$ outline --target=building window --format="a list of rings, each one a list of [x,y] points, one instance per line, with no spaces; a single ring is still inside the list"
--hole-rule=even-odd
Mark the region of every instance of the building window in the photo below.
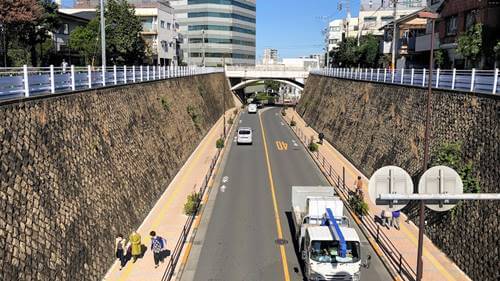
[[[188,5],[205,4],[212,4],[227,5],[231,5],[246,9],[253,11],[256,11],[256,7],[253,5],[246,4],[238,1],[232,0],[188,0]]]
[[[193,25],[188,27],[188,30],[191,31],[211,30],[226,31],[230,31],[243,33],[255,35],[255,30],[246,29],[234,26],[230,26],[210,25]]]
[[[249,22],[254,23],[256,23],[255,17],[248,17],[234,13],[213,12],[191,12],[189,13],[188,14],[188,18],[208,17],[223,18],[230,18]]]
[[[446,35],[455,35],[457,32],[457,16],[451,16],[446,19]]]
[[[167,23],[167,29],[170,30],[171,28],[171,24],[169,23]]]
[[[67,34],[65,35],[69,34],[69,28],[68,24],[64,23],[66,24],[63,24],[63,34]]]
[[[165,28],[165,21],[161,20],[160,23],[161,28]]]
[[[467,13],[465,17],[465,30],[467,30],[476,23],[476,20],[477,10],[472,10],[468,12]]]

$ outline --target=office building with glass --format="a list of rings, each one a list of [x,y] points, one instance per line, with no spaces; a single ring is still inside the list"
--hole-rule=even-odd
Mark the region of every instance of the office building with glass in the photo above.
[[[256,0],[171,0],[170,2],[175,11],[176,19],[180,27],[180,31],[183,35],[184,39],[181,46],[183,54],[183,61],[190,65],[219,66],[223,64],[223,59],[227,65],[254,65],[256,53]]]

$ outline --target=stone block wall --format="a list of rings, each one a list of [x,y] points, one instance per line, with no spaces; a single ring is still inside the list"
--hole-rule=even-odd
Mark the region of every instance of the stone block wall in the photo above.
[[[223,114],[223,94],[226,94],[227,107],[232,107],[233,100],[229,92],[223,92],[224,74],[211,74],[103,89],[5,104],[0,104],[0,280],[100,280],[113,262],[114,236],[118,233],[127,234],[138,227],[174,176],[207,132]]]
[[[425,125],[426,89],[421,88],[364,82],[311,75],[307,80],[303,96],[296,110],[316,130],[324,133],[326,138],[347,158],[369,178],[377,168],[387,165],[396,165],[406,169],[416,180],[422,169]],[[434,90],[432,101],[432,124],[430,150],[431,154],[441,144],[449,142],[461,142],[463,147],[463,159],[473,161],[474,173],[479,180],[482,192],[500,192],[500,96],[464,93],[450,91]],[[474,280],[498,280],[500,273],[499,267],[500,261],[500,206],[499,202],[483,202],[466,202],[455,210],[454,214],[427,212],[426,235],[464,271]],[[415,209],[410,207],[405,210],[412,216]],[[413,221],[418,225],[418,218],[414,217]]]

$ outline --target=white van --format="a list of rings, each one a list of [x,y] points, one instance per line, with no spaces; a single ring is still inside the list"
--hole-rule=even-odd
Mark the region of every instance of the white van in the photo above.
[[[257,113],[257,105],[255,104],[249,104],[248,107],[248,113]]]
[[[248,127],[242,127],[238,129],[237,136],[237,144],[252,144],[252,129]]]

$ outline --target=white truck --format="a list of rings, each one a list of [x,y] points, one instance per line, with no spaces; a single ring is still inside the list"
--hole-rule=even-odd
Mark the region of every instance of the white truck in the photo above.
[[[354,229],[349,227],[349,221],[343,214],[344,205],[339,197],[335,196],[333,186],[292,186],[292,198],[293,214],[296,232],[295,234],[305,269],[305,273],[308,280],[360,280],[361,256],[360,238]]]

